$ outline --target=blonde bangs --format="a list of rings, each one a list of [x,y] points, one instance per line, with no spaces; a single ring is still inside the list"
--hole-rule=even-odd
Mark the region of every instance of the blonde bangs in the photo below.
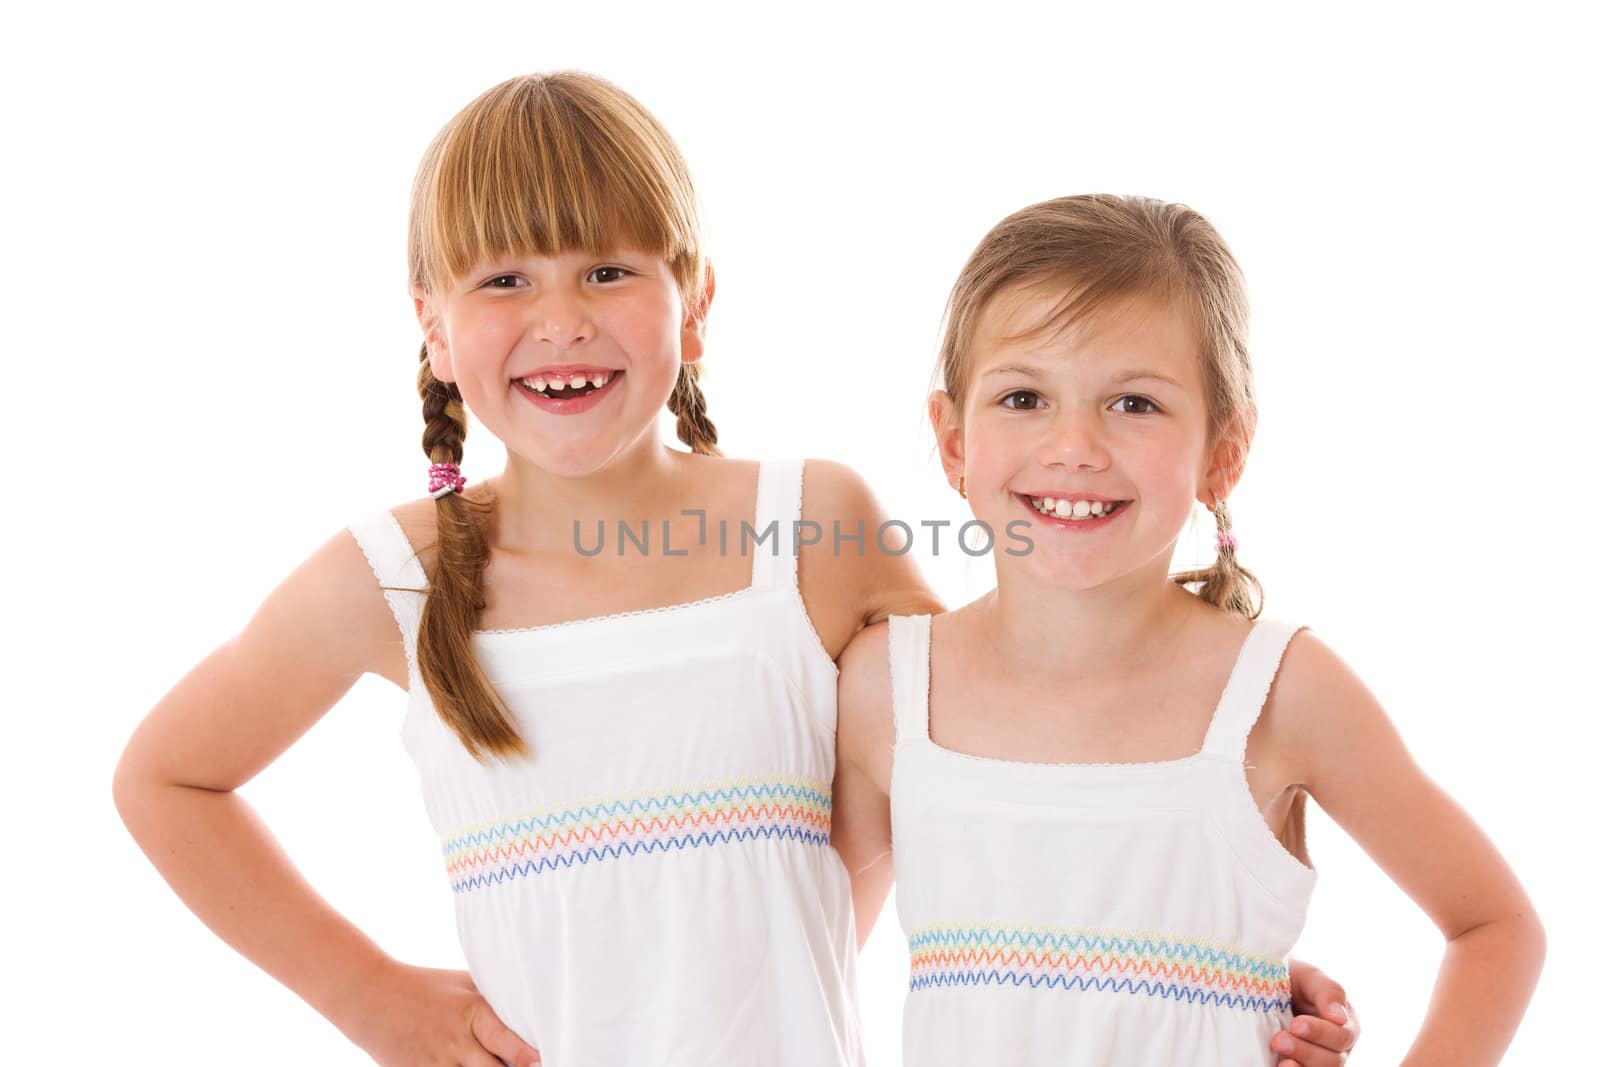
[[[449,122],[426,154],[413,191],[410,261],[412,281],[429,289],[456,280],[486,260],[515,255],[552,255],[576,251],[596,254],[625,247],[661,257],[672,271],[687,305],[699,302],[703,280],[703,257],[698,206],[685,163],[663,127],[630,96],[610,84],[587,75],[561,73],[518,78],[490,89]]]
[[[1030,289],[1059,295],[1049,313],[1028,329],[1002,339],[1009,341],[1028,341],[1059,338],[1076,327],[1094,327],[1098,320],[1113,314],[1130,298],[1146,297],[1160,301],[1176,301],[1186,303],[1188,294],[1175,284],[1171,276],[1163,272],[1128,269],[1086,279],[1063,276],[1046,276],[1016,281],[1005,288]]]

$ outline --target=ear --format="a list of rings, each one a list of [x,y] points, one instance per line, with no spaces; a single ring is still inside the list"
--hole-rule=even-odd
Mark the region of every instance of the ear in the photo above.
[[[960,420],[960,413],[952,397],[945,390],[941,389],[933,392],[929,397],[928,406],[929,417],[934,431],[941,463],[951,489],[957,489],[964,472],[964,436]]]
[[[713,267],[708,260],[705,267],[704,283],[701,296],[695,306],[686,308],[681,343],[681,358],[683,363],[694,363],[701,359],[704,354],[707,315],[715,292],[715,277]]]
[[[415,311],[428,351],[430,367],[434,377],[441,382],[451,382],[455,381],[452,365],[435,298],[420,285],[412,285],[411,292]]]
[[[1256,426],[1256,409],[1252,406],[1235,415],[1224,430],[1211,452],[1210,460],[1198,498],[1205,505],[1229,497],[1243,473]]]

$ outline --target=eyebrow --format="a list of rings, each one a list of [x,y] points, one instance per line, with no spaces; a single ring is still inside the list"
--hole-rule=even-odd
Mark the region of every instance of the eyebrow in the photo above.
[[[1184,384],[1169,376],[1152,370],[1141,370],[1127,371],[1112,380],[1119,385],[1135,380],[1148,379],[1165,383],[1180,389],[1184,388]]]
[[[1008,364],[991,368],[984,371],[981,377],[987,377],[1005,374],[1018,374],[1026,377],[1035,378],[1042,377],[1042,373],[1036,368],[1027,365],[1015,364]]]
[[[1179,389],[1184,389],[1184,384],[1169,376],[1152,370],[1142,369],[1134,369],[1118,375],[1111,381],[1116,385],[1122,385],[1132,381],[1147,379],[1161,382]],[[1037,379],[1043,377],[1043,372],[1038,368],[1023,364],[1005,364],[985,370],[981,376],[985,378],[1008,374],[1016,374],[1028,378]]]

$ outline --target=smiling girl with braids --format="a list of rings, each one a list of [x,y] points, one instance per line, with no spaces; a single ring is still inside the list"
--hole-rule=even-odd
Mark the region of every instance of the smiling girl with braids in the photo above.
[[[1348,668],[1312,634],[1260,615],[1260,583],[1240,565],[1226,500],[1241,475],[1256,423],[1243,275],[1214,227],[1190,208],[1137,198],[1081,195],[1034,205],[1002,221],[980,243],[954,285],[931,415],[947,479],[991,529],[1026,528],[1032,551],[996,553],[997,589],[943,616],[896,617],[858,636],[841,661],[835,839],[868,905],[887,883],[891,848],[899,913],[912,951],[912,982],[904,1013],[906,1060],[921,1067],[986,1063],[1136,1067],[1336,1064],[1326,1020],[1292,1019],[1287,954],[1300,932],[1313,880],[1301,825],[1308,795],[1345,828],[1436,923],[1448,944],[1428,1016],[1407,1064],[1492,1065],[1508,1044],[1541,969],[1543,931],[1514,875],[1483,833],[1413,762],[1377,702]],[[1198,500],[1216,519],[1216,563],[1171,575],[1168,564]]]
[[[560,74],[518,78],[491,89],[450,121],[427,152],[414,187],[409,244],[411,292],[424,337],[419,373],[430,493],[339,533],[274,591],[242,633],[209,656],[156,707],[129,742],[115,788],[128,827],[183,900],[235,948],[294,990],[385,1067],[428,1064],[557,1064],[856,1065],[861,1061],[849,876],[830,845],[837,655],[860,628],[897,610],[938,610],[915,567],[901,556],[798,546],[797,519],[878,528],[883,514],[856,475],[834,464],[723,459],[696,375],[714,288],[687,169],[668,135],[631,97],[592,76]],[[469,974],[416,968],[390,958],[311,891],[236,791],[315,723],[363,673],[380,674],[410,694],[401,737],[417,765],[429,818],[441,838]],[[574,526],[646,519],[659,536],[651,551],[575,552]],[[469,486],[460,474],[469,408],[508,451],[502,474]],[[655,428],[665,403],[689,452],[667,448]],[[736,530],[726,551],[711,529]]]

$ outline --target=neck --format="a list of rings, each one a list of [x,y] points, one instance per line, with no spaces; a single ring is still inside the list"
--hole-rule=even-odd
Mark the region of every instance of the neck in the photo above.
[[[680,482],[687,456],[668,448],[652,434],[593,473],[572,477],[554,474],[510,454],[504,472],[490,485],[495,497],[494,542],[500,547],[513,550],[571,546],[574,521],[589,529],[603,519],[608,526],[620,520],[675,517],[683,499]]]
[[[1063,591],[1002,574],[996,591],[986,598],[980,618],[992,644],[986,651],[997,669],[1012,677],[1028,677],[1049,684],[1069,684],[1112,674],[1123,674],[1165,661],[1173,651],[1177,635],[1200,607],[1196,598],[1165,577],[1165,559],[1147,573],[1129,575],[1126,580],[1089,590]]]

